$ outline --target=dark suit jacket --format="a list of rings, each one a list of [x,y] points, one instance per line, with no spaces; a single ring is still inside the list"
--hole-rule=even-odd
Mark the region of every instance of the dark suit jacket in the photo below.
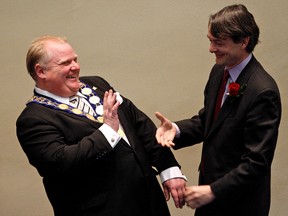
[[[215,65],[212,70],[204,92],[205,95],[204,108],[200,110],[198,115],[186,120],[176,122],[180,129],[181,133],[180,138],[175,140],[176,144],[176,149],[192,145],[203,141],[202,158],[202,162],[200,166],[200,174],[199,183],[204,185],[209,184],[212,190],[216,196],[216,200],[210,204],[196,210],[196,215],[215,216],[267,216],[269,211],[270,203],[270,188],[271,166],[278,134],[278,130],[281,114],[281,105],[279,92],[276,83],[253,56],[238,78],[236,82],[241,85],[248,84],[242,96],[234,98],[228,96],[222,107],[217,120],[213,123],[213,114],[218,91],[223,74],[224,66]]]
[[[119,106],[119,117],[130,144],[129,146],[122,138],[113,150],[104,136],[98,129],[102,124],[80,116],[40,105],[36,103],[30,103],[21,114],[17,121],[17,136],[31,164],[36,167],[43,180],[46,192],[56,215],[75,216],[87,215],[108,216],[161,216],[170,215],[160,186],[157,180],[155,171],[152,166],[160,172],[172,166],[179,166],[171,151],[155,143],[155,127],[151,120],[130,101],[124,98],[124,102]],[[112,87],[100,77],[84,77],[80,79],[88,85],[97,87],[96,91],[103,99],[104,91]]]

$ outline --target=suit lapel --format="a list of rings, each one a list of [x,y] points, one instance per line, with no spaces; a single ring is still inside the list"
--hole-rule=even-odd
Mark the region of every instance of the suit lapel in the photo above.
[[[224,67],[220,67],[222,68],[219,68],[219,72],[216,74],[214,79],[210,85],[211,90],[209,90],[209,95],[210,100],[207,101],[206,109],[207,111],[207,120],[206,124],[207,126],[205,132],[205,134],[208,134],[210,130],[213,125],[214,118],[214,114],[215,106],[217,98],[217,94],[218,94],[222,79],[223,75]]]
[[[227,97],[221,108],[217,118],[213,123],[213,118],[214,106],[209,106],[208,111],[209,115],[207,121],[207,126],[208,124],[210,129],[207,133],[207,137],[217,128],[219,127],[231,112],[233,108],[233,105],[234,101],[231,97]],[[257,61],[253,56],[249,63],[247,65],[243,70],[239,76],[236,81],[236,83],[240,84],[240,86],[247,84],[253,72],[254,72]],[[215,105],[216,100],[218,91],[216,91],[214,88],[213,91],[215,90],[216,92],[216,93],[213,93],[211,97],[213,98],[213,103],[210,103]],[[240,97],[245,97],[245,91],[244,89],[244,94]],[[219,77],[214,79],[216,80],[217,78],[217,82],[219,82]],[[241,98],[235,98],[235,100],[239,100]]]
[[[128,146],[133,148],[134,150],[135,148],[135,144],[133,140],[133,134],[132,136],[131,131],[135,131],[131,127],[132,124],[129,124],[128,120],[131,118],[125,114],[125,109],[124,104],[121,104],[118,109],[118,115],[119,121],[120,121],[123,128],[126,136],[129,142],[129,144],[125,142]]]

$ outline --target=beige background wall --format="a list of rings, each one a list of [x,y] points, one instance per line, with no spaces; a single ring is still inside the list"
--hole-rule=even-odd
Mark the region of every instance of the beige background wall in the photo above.
[[[2,0],[0,8],[0,37],[1,89],[0,94],[1,100],[0,113],[1,117],[0,144],[0,216],[44,216],[52,215],[52,210],[46,196],[39,176],[35,169],[30,166],[15,137],[15,120],[32,94],[34,84],[25,69],[25,55],[30,41],[39,35],[48,34],[66,36],[79,55],[82,75],[99,75],[104,77],[120,92],[134,101],[136,105],[151,117],[158,124],[154,115],[154,111],[160,111],[172,120],[177,120],[190,117],[200,109],[203,103],[203,91],[210,69],[214,62],[214,56],[208,52],[207,25],[208,15],[235,1],[229,0],[89,0],[57,0],[52,1],[34,0]],[[287,216],[288,175],[287,166],[287,106],[288,80],[287,71],[288,65],[287,36],[288,0],[265,1],[261,0],[240,0],[236,2],[244,3],[253,14],[260,27],[261,33],[260,38],[262,42],[255,50],[256,57],[277,81],[282,94],[283,106],[283,115],[278,144],[273,165],[271,216]],[[201,145],[175,152],[191,185],[197,183],[197,170],[200,154]],[[186,207],[182,210],[176,209],[170,200],[169,205],[173,216],[192,215],[194,211]]]

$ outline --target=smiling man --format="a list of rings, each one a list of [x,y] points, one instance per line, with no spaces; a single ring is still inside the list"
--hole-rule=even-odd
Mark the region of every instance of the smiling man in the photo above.
[[[177,149],[203,142],[201,162],[199,168],[199,186],[189,186],[185,192],[185,198],[187,205],[196,210],[195,216],[268,216],[270,206],[271,166],[276,145],[281,114],[281,104],[279,91],[274,79],[270,76],[256,59],[252,53],[258,42],[259,30],[253,16],[244,5],[230,5],[210,16],[208,27],[208,38],[210,42],[209,51],[215,55],[216,63],[212,69],[204,91],[204,106],[199,113],[191,118],[173,123],[160,113],[155,112],[161,123],[157,131],[156,138],[162,146],[172,146]]]
[[[165,149],[158,145],[155,138],[156,128],[152,121],[129,100],[123,97],[117,92],[102,78],[96,76],[86,77],[79,77],[80,67],[74,50],[64,38],[49,36],[43,36],[33,41],[28,51],[26,59],[27,69],[36,84],[33,97],[29,100],[26,107],[17,120],[17,135],[21,145],[31,164],[36,167],[43,180],[47,195],[52,205],[56,216],[166,216],[170,215],[166,201],[171,195],[177,208],[182,208],[184,201],[185,178],[180,171],[180,167],[169,149]],[[159,172],[162,182],[165,198],[156,177]]]
[[[45,44],[45,50],[47,50],[47,53],[44,58],[34,65],[35,69],[31,68],[30,73],[33,74],[35,70],[35,75],[34,75],[37,87],[41,89],[62,97],[69,97],[77,94],[80,88],[79,75],[80,71],[80,67],[77,61],[77,56],[71,46],[64,40],[59,40],[52,38],[46,37],[47,39],[44,44],[44,37],[34,41],[35,47],[41,48],[39,47]],[[34,49],[30,49],[28,55],[29,56],[33,56],[33,52],[38,51]],[[28,67],[31,64],[28,60]]]

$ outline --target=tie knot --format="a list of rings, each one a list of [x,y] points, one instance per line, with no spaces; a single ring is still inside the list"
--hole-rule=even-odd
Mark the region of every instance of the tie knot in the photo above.
[[[227,81],[230,76],[229,71],[226,69],[225,68],[224,73],[223,80]]]
[[[78,100],[78,96],[77,95],[69,97],[69,102],[75,104]]]

